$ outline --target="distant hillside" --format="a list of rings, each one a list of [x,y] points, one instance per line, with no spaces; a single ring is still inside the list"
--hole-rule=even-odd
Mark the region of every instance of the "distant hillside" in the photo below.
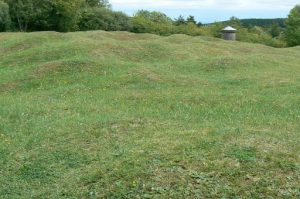
[[[240,20],[242,24],[246,27],[257,26],[264,27],[268,27],[275,23],[279,24],[280,27],[285,28],[285,18],[276,18],[274,19],[242,19]],[[228,21],[223,21],[220,23],[229,23],[229,19]]]
[[[242,24],[247,27],[255,26],[268,27],[275,23],[278,24],[279,24],[280,27],[284,28],[285,26],[285,20],[287,19],[283,18],[278,18],[276,19],[241,19]]]

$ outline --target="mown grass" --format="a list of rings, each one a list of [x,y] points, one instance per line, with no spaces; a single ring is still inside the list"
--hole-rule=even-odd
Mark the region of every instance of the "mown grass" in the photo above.
[[[258,45],[235,42],[227,42],[212,38],[178,35],[163,37],[147,34],[115,33],[97,31],[61,34],[52,32],[34,33],[0,33],[0,198],[300,198],[300,53],[299,48],[279,49]]]

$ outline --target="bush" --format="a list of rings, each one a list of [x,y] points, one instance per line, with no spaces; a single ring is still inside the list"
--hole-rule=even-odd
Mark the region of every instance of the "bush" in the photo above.
[[[286,45],[286,44],[282,38],[283,37],[277,38],[273,38],[271,34],[270,34],[262,28],[257,26],[254,27],[249,29],[247,28],[239,27],[238,29],[237,40],[240,41],[252,43],[259,43],[274,47],[285,47]]]
[[[159,12],[152,12],[141,10],[142,11],[138,11],[136,15],[131,19],[132,25],[132,31],[136,33],[150,33],[162,35],[170,35],[176,33],[175,28],[171,19],[164,14]]]
[[[202,29],[201,29],[194,23],[189,22],[189,23],[176,26],[176,29],[175,30],[176,34],[184,34],[192,36],[198,36],[203,35],[203,33]]]
[[[120,12],[114,12],[106,8],[100,7],[96,7],[98,8],[88,8],[83,11],[82,11],[78,26],[79,26],[79,29],[84,31],[89,30],[97,30],[116,31],[121,31],[130,30],[131,28],[130,21],[128,16]]]
[[[112,26],[110,30],[115,31],[113,30],[126,31],[130,31],[132,27],[130,20],[130,18],[125,14],[121,12],[113,12],[114,20],[113,26]]]
[[[224,27],[225,26],[221,23],[215,23],[210,25],[204,26],[201,27],[202,31],[202,34],[206,36],[210,36],[214,37],[221,38],[221,31]]]

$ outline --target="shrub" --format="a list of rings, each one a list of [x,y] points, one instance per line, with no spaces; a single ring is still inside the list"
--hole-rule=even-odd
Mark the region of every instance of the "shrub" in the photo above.
[[[285,47],[286,45],[286,44],[282,38],[283,37],[277,38],[273,38],[271,34],[270,34],[262,28],[257,26],[254,27],[249,29],[245,28],[242,27],[238,28],[237,40],[240,41],[248,42],[253,43],[259,43],[274,47]]]
[[[99,7],[95,8],[88,8],[83,11],[82,11],[78,26],[80,30],[98,30],[115,31],[119,30],[123,31],[132,29],[131,28],[130,21],[128,16],[120,12],[114,12],[106,8],[102,7]]]
[[[135,16],[131,19],[132,25],[132,31],[136,33],[150,33],[162,35],[167,35],[174,34],[176,31],[172,20],[164,14],[159,12],[151,12],[143,10],[137,12]]]
[[[176,27],[175,32],[178,34],[184,34],[188,35],[195,36],[203,35],[202,30],[203,29],[201,29],[194,23],[189,22],[189,23],[176,26],[174,27]]]

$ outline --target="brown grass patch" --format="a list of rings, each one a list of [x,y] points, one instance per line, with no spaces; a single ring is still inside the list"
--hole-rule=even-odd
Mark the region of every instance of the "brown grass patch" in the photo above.
[[[61,61],[57,61],[55,62],[47,63],[43,65],[36,70],[34,74],[39,77],[41,77],[48,73],[53,71],[59,68],[62,64],[62,62]]]
[[[18,88],[19,84],[20,86],[21,81],[19,80],[15,81],[13,81],[2,84],[0,84],[0,92],[10,91],[15,89]]]
[[[149,69],[143,68],[142,68],[138,70],[137,73],[138,74],[146,78],[147,80],[157,82],[163,82],[163,81],[162,77],[158,74],[154,72]]]

